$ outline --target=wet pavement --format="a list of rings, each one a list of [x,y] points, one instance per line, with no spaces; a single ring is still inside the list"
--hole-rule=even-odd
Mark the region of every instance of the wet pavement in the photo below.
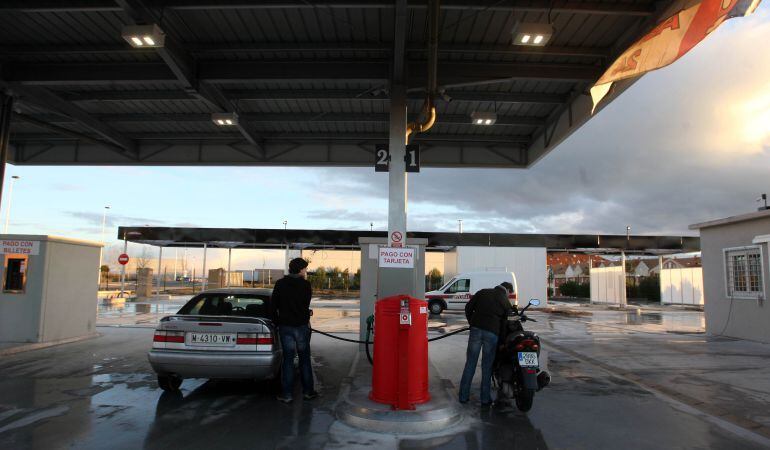
[[[0,358],[0,448],[21,449],[88,448],[445,448],[450,449],[513,448],[608,448],[763,448],[770,440],[761,440],[770,421],[770,346],[742,341],[708,338],[700,332],[664,331],[669,327],[698,328],[703,313],[674,311],[630,320],[626,311],[596,311],[590,316],[567,317],[556,314],[532,313],[539,322],[527,324],[544,338],[543,358],[554,377],[551,386],[536,395],[534,409],[525,415],[508,406],[483,410],[478,404],[478,373],[471,403],[463,408],[465,419],[458,427],[435,435],[399,436],[361,432],[338,422],[333,413],[341,383],[347,375],[358,346],[317,335],[313,337],[314,370],[323,396],[316,401],[279,404],[267,384],[186,379],[179,395],[162,393],[145,357],[153,334],[150,328],[99,327],[100,338]],[[430,344],[431,359],[441,378],[458,381],[462,370],[467,335],[459,334]],[[463,325],[462,314],[445,314],[432,320],[433,335]],[[329,320],[359,321],[355,316],[330,311],[351,309],[346,304],[315,308],[328,310]]]

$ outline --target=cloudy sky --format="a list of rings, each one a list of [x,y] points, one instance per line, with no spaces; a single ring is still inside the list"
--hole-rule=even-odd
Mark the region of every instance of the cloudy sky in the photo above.
[[[426,169],[409,177],[409,229],[423,231],[456,231],[458,219],[463,219],[464,231],[544,233],[624,233],[627,225],[640,234],[693,234],[686,226],[696,222],[756,210],[756,197],[770,190],[770,57],[766,48],[770,39],[770,2],[765,1],[751,17],[729,21],[673,66],[648,74],[530,170]],[[107,241],[114,244],[118,225],[281,228],[284,218],[291,228],[349,229],[386,228],[388,176],[369,169],[232,168],[8,167],[5,190],[11,174],[22,177],[14,187],[9,233],[50,234],[100,240],[103,205],[112,206],[107,217]],[[5,221],[7,201],[0,212]],[[280,265],[279,256],[269,258]]]

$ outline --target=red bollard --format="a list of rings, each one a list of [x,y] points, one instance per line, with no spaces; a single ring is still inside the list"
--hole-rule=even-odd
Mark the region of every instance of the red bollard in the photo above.
[[[374,401],[391,405],[394,409],[407,410],[415,409],[415,404],[425,403],[430,400],[428,377],[427,302],[404,295],[383,298],[375,303],[375,327],[372,390],[368,398]]]

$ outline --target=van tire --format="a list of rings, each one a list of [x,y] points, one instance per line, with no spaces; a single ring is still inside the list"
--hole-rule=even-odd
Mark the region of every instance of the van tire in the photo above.
[[[442,302],[433,300],[435,301],[429,301],[429,310],[431,314],[433,314],[437,315],[442,313],[444,309]]]

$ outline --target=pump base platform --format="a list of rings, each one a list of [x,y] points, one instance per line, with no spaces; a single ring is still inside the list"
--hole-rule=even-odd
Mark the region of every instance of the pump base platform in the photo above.
[[[460,423],[462,419],[461,408],[453,394],[451,381],[440,379],[431,363],[429,369],[430,374],[429,379],[431,400],[423,404],[415,405],[416,410],[394,410],[388,405],[375,402],[367,398],[371,390],[372,368],[363,352],[359,352],[353,363],[348,377],[343,380],[335,412],[338,419],[348,425],[371,432],[401,434],[413,434],[441,432]]]

